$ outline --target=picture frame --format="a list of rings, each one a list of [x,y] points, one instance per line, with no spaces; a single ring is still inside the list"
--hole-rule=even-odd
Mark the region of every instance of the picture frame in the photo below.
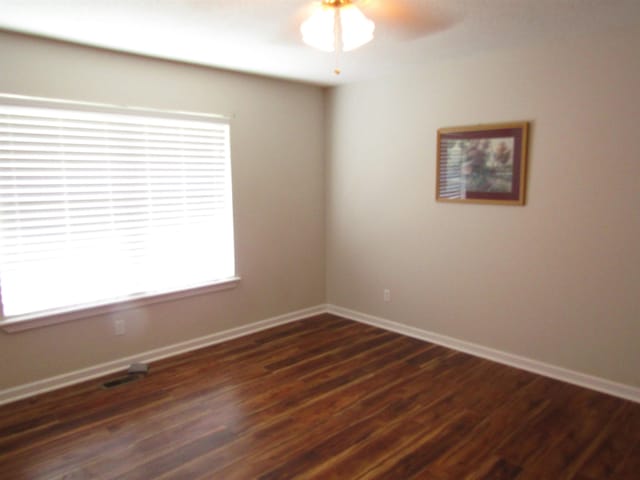
[[[442,202],[517,205],[525,205],[526,172],[529,122],[512,122],[508,123],[441,128],[437,132],[437,142],[436,201]]]

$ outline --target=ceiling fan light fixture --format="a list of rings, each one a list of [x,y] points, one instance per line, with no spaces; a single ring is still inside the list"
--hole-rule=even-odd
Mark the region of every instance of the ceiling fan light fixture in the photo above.
[[[362,13],[359,8],[348,0],[333,0],[331,1],[323,1],[313,15],[303,22],[300,28],[304,42],[311,47],[324,51],[331,52],[336,50],[347,51],[353,50],[371,41],[376,25]]]

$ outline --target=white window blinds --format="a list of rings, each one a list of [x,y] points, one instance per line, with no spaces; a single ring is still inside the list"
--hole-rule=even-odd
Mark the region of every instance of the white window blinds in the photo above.
[[[0,97],[0,291],[4,318],[69,309],[151,294],[182,290],[223,280],[235,276],[229,137],[229,122],[211,117],[80,106]]]

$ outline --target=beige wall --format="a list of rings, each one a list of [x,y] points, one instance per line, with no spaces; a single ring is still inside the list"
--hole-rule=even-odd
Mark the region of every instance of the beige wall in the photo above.
[[[234,115],[231,130],[237,269],[242,281],[236,289],[151,306],[147,308],[120,313],[127,319],[127,334],[115,337],[112,318],[104,316],[13,334],[0,333],[0,390],[224,330],[323,303],[325,299],[323,120],[323,90],[315,87],[102,51],[0,32],[0,92],[154,108]]]
[[[526,49],[509,50],[433,64],[385,79],[337,88],[326,93],[315,87],[90,49],[0,32],[0,92],[159,108],[231,114],[238,273],[244,278],[238,288],[120,313],[127,319],[127,335],[115,337],[110,315],[14,334],[0,333],[0,365],[0,390],[257,321],[326,302],[627,384],[640,386],[640,248],[640,142],[635,141],[640,108],[637,87],[640,83],[639,32],[613,32],[610,36]],[[438,127],[525,119],[532,122],[527,206],[521,207],[440,204],[434,201],[436,131]],[[392,289],[392,303],[383,303],[382,288]]]
[[[597,37],[496,52],[436,63],[385,79],[337,88],[328,98],[327,193],[327,279],[329,303],[626,384],[640,386],[640,147],[638,123],[640,116],[640,29]],[[441,127],[518,120],[532,121],[528,197],[526,207],[447,204],[434,202],[436,130]],[[383,303],[384,287],[392,290],[392,303]]]

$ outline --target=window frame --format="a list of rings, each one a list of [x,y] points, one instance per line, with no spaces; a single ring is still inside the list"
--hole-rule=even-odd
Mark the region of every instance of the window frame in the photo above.
[[[2,293],[0,289],[0,329],[10,333],[23,331],[66,322],[109,314],[120,311],[139,308],[151,305],[235,288],[241,280],[237,273],[237,263],[235,225],[234,204],[232,192],[230,201],[235,272],[234,276],[204,283],[158,291],[138,293],[121,297],[74,305],[8,317],[5,317],[2,311]],[[232,116],[169,110],[165,110],[65,100],[0,93],[0,101],[6,104],[30,104],[52,108],[70,108],[95,112],[102,111],[137,115],[160,116],[167,118],[221,121],[231,124]],[[233,176],[229,173],[230,188],[233,193]],[[231,141],[229,140],[228,150],[231,154]]]

